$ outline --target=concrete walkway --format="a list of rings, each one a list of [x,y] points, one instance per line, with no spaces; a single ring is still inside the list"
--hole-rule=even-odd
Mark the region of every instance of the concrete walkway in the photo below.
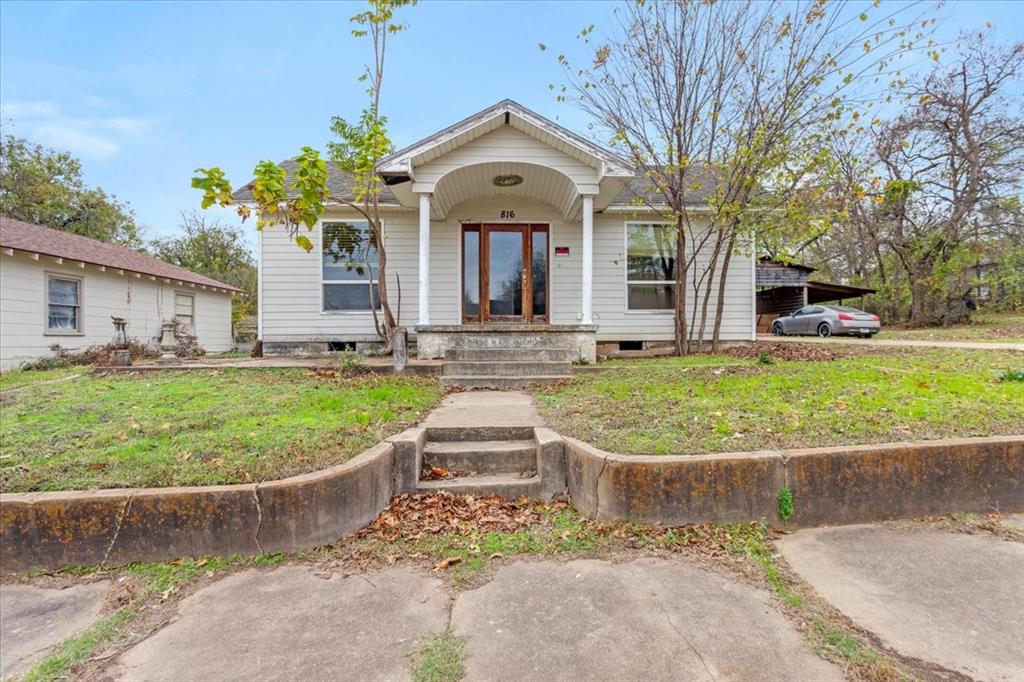
[[[757,334],[757,340],[796,343],[861,345],[863,346],[901,347],[962,349],[983,350],[1007,350],[1024,352],[1024,344],[1018,343],[994,342],[952,341],[896,339],[867,339],[851,337],[833,336],[826,339],[812,336],[792,336],[780,337],[769,334]]]
[[[408,680],[413,653],[424,638],[449,629],[465,638],[466,680],[761,680],[826,681],[843,679],[843,670],[819,657],[766,591],[692,560],[620,557],[616,560],[514,560],[505,562],[478,587],[458,592],[427,568],[404,566],[348,575],[307,564],[249,570],[220,579],[182,600],[172,621],[124,653],[104,661],[103,679],[159,681],[189,679],[228,681],[312,679]],[[802,530],[781,539],[776,546],[789,565],[825,599],[896,652],[936,667],[935,679],[950,677],[938,667],[980,680],[1019,681],[1024,679],[1024,543],[985,533],[969,535],[930,524],[883,524]],[[45,655],[45,649],[94,623],[109,583],[86,583],[62,590],[7,584],[0,587],[0,668],[6,676]],[[1007,528],[1020,527],[1021,515],[1003,520]]]
[[[799,531],[777,543],[786,560],[822,597],[901,654],[938,664],[977,680],[1024,681],[1024,543],[1009,541],[985,534],[971,535],[923,527],[852,526]]]
[[[538,413],[531,396],[525,393],[514,391],[469,391],[450,394],[444,398],[439,406],[429,413],[420,426],[437,428],[446,427],[468,428],[473,427],[518,427],[543,426],[544,422]]]
[[[29,585],[5,585],[0,588],[0,680],[24,672],[45,655],[48,649],[91,625],[100,618],[102,603],[110,585],[106,580],[72,586],[65,589],[45,589]]]

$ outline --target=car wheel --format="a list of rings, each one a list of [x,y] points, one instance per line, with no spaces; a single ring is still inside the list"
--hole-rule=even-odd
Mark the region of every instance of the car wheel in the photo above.
[[[827,322],[823,322],[818,326],[817,331],[817,335],[822,338],[827,338],[832,335],[832,331],[830,326]]]
[[[772,333],[776,336],[783,336],[785,335],[782,323],[780,322],[775,322],[772,327]]]

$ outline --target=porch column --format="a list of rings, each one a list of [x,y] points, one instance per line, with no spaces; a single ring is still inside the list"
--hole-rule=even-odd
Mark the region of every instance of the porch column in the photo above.
[[[582,324],[587,325],[593,324],[593,305],[592,301],[593,293],[593,196],[585,194],[582,198]]]
[[[423,326],[429,325],[429,299],[430,237],[430,194],[422,192],[419,196],[419,262],[418,291],[418,325]]]

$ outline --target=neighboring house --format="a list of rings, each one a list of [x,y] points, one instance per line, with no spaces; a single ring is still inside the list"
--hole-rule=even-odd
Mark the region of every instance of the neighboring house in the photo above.
[[[627,161],[508,99],[383,159],[377,169],[387,186],[380,199],[386,246],[389,299],[402,324],[416,337],[419,357],[440,357],[459,345],[519,347],[570,344],[579,359],[593,361],[596,345],[673,340],[674,230],[659,214],[637,203],[657,200],[650,186]],[[369,277],[377,277],[375,252],[366,249],[367,225],[355,210],[335,204],[308,235],[316,246],[311,254],[297,247],[280,226],[260,232],[258,333],[265,353],[321,352],[377,342],[371,314]],[[754,261],[749,246],[731,262],[720,336],[726,341],[749,342],[754,338]],[[351,177],[331,165],[329,181],[334,196],[351,198]],[[698,210],[706,205],[707,188],[701,187],[689,198]],[[236,192],[236,200],[252,204],[251,183]],[[713,320],[716,296],[712,296],[708,315]],[[294,172],[295,162],[285,161],[283,167]],[[708,253],[699,253],[698,268]]]
[[[124,247],[0,216],[0,369],[6,370],[31,360],[52,355],[50,347],[56,344],[71,351],[109,343],[113,335],[112,317],[126,318],[128,336],[144,343],[159,341],[162,323],[173,318],[190,327],[204,349],[213,352],[231,349],[231,296],[239,289]]]

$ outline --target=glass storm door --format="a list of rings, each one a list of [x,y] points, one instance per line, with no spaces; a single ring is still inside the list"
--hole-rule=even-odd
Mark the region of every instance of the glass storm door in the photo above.
[[[548,242],[547,225],[465,225],[463,231],[463,280],[462,284],[463,318],[464,322],[496,322],[519,323],[547,320]]]

